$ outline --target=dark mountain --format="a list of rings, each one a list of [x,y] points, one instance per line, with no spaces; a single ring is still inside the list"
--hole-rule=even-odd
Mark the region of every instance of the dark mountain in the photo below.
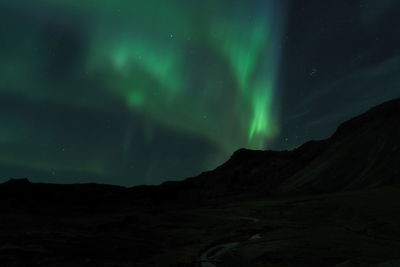
[[[6,192],[19,191],[28,191],[22,195],[27,198],[31,193],[46,197],[60,190],[65,192],[85,195],[89,194],[110,195],[116,191],[120,193],[127,192],[135,199],[149,198],[154,199],[160,198],[164,201],[163,196],[169,199],[203,200],[218,197],[224,197],[250,194],[259,196],[325,193],[395,184],[400,183],[398,176],[400,172],[398,165],[400,161],[400,98],[382,104],[357,117],[343,123],[329,139],[318,141],[311,141],[291,151],[260,151],[241,149],[235,152],[228,161],[214,170],[179,182],[166,182],[160,186],[140,186],[129,189],[113,186],[92,184],[72,185],[33,184],[27,179],[13,179],[0,186],[0,191],[7,188]]]
[[[167,182],[159,186],[143,186],[128,188],[108,185],[88,184],[65,185],[32,183],[27,179],[12,179],[0,185],[0,267],[44,266],[48,267],[65,266],[128,267],[135,266],[195,267],[233,266],[399,266],[400,236],[400,139],[400,98],[373,108],[367,112],[342,124],[332,136],[326,140],[309,142],[292,151],[255,151],[242,149],[235,152],[228,161],[216,169],[180,182]]]
[[[399,174],[400,152],[400,98],[385,103],[373,108],[367,112],[344,123],[339,127],[332,137],[326,140],[309,142],[296,149],[289,151],[257,151],[242,149],[236,151],[228,161],[214,170],[189,179],[183,182],[167,182],[163,186],[175,192],[175,196],[182,189],[186,195],[191,191],[190,195],[204,195],[208,197],[218,197],[231,195],[256,193],[260,196],[327,193],[389,185],[400,184]]]

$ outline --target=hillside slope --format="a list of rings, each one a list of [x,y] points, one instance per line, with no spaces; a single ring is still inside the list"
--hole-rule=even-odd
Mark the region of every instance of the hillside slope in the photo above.
[[[383,104],[341,125],[332,137],[326,140],[309,142],[292,151],[255,151],[243,149],[236,151],[228,161],[214,170],[180,182],[167,182],[160,186],[142,186],[131,188],[93,184],[64,185],[33,183],[26,179],[13,179],[0,185],[0,267],[57,267],[61,266],[92,267],[184,267],[227,266],[231,267],[266,266],[328,267],[400,266],[400,184],[399,180],[400,164],[400,98]]]
[[[328,193],[388,185],[399,184],[400,164],[400,98],[382,104],[371,109],[367,112],[344,123],[339,127],[332,137],[325,140],[308,142],[300,147],[291,151],[255,151],[244,149],[236,151],[228,161],[214,170],[189,179],[183,182],[168,182],[163,185],[165,189],[177,192],[183,191],[192,198],[196,195],[200,197],[218,197],[232,195],[255,193],[261,196],[275,195],[306,194]]]

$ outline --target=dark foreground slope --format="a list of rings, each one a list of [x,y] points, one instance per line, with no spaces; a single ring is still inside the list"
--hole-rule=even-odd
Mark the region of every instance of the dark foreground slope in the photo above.
[[[168,182],[161,186],[128,188],[93,184],[71,185],[37,184],[25,179],[12,180],[0,186],[0,266],[72,266],[120,267],[125,266],[276,266],[400,266],[400,185],[399,181],[400,161],[400,99],[379,106],[341,125],[333,136],[326,140],[309,142],[294,150],[282,152],[239,150],[223,165],[214,170],[180,182]]]
[[[165,183],[170,187],[184,188],[187,195],[187,190],[192,190],[192,196],[200,194],[206,197],[204,198],[252,193],[261,196],[329,193],[388,185],[400,184],[400,99],[396,99],[373,108],[367,112],[342,124],[337,130],[332,137],[326,140],[309,142],[296,149],[289,151],[254,151],[245,149],[237,150],[226,163],[212,171],[179,183]]]

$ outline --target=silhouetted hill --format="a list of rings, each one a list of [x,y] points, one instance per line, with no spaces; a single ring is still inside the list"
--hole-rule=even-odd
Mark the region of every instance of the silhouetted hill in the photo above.
[[[88,195],[111,195],[116,192],[129,194],[131,199],[149,199],[156,202],[163,202],[167,200],[189,201],[190,204],[216,198],[243,195],[268,196],[272,195],[309,194],[325,193],[395,184],[399,183],[400,141],[400,98],[382,104],[371,109],[367,112],[340,125],[332,137],[325,140],[308,142],[296,149],[289,151],[260,151],[241,149],[235,152],[228,161],[212,171],[206,172],[198,176],[178,182],[166,182],[160,186],[141,186],[128,189],[120,187],[94,184],[76,185],[68,185],[32,184],[26,179],[13,179],[0,186],[0,190],[7,188],[3,196],[15,191],[24,191],[23,197],[31,197],[32,193],[43,197],[61,191],[64,195],[72,192],[76,199],[81,199]]]
[[[0,185],[0,266],[9,267],[43,266],[114,267],[138,266],[142,267],[269,266],[295,266],[299,267],[326,266],[398,266],[400,246],[400,180],[400,98],[378,106],[342,124],[332,136],[325,140],[309,142],[291,151],[256,151],[241,149],[235,152],[228,161],[213,170],[180,182],[167,182],[159,186],[140,186],[131,188],[93,184],[76,184],[66,185],[33,183],[26,179],[12,179]]]
[[[399,184],[400,163],[400,98],[385,103],[373,108],[367,112],[344,123],[339,127],[332,137],[325,140],[309,142],[292,151],[257,151],[242,149],[235,152],[227,162],[214,170],[189,179],[183,182],[168,182],[163,185],[168,190],[174,191],[174,197],[181,191],[185,195],[209,198],[234,195],[255,193],[260,196],[328,193],[389,185]]]
[[[297,191],[318,193],[325,192],[334,192],[344,190],[359,189],[389,185],[400,184],[399,176],[400,172],[399,164],[400,160],[400,100],[396,99],[376,107],[364,114],[348,121],[342,124],[331,138],[328,139],[325,147],[321,154],[301,170],[280,186],[279,191],[288,192]]]

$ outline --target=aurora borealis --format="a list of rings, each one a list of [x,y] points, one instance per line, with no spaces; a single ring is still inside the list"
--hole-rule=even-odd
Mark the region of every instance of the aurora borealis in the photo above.
[[[0,179],[28,176],[31,180],[61,183],[80,182],[95,182],[128,185],[156,184],[169,179],[181,179],[215,167],[241,147],[256,149],[276,148],[281,149],[291,148],[308,139],[328,135],[340,121],[377,102],[395,96],[398,92],[392,85],[398,83],[392,74],[397,67],[398,57],[380,53],[387,48],[369,43],[361,50],[356,36],[345,29],[366,29],[359,37],[367,40],[383,30],[371,28],[396,2],[387,0],[378,5],[371,1],[356,1],[352,4],[334,4],[325,12],[314,12],[318,2],[266,0],[145,1],[115,0],[40,0],[16,1],[0,0],[0,127]],[[387,94],[375,98],[374,76],[370,73],[389,73]],[[339,92],[341,87],[352,88],[345,91],[369,95],[370,101],[361,102]],[[363,61],[371,53],[382,61],[368,67]],[[355,81],[360,76],[367,89],[361,93]],[[352,25],[335,32],[342,20]],[[342,47],[336,45],[335,37],[348,43]],[[345,8],[342,17],[329,17]],[[348,103],[331,111],[336,103]],[[331,41],[325,40],[325,33],[331,33]],[[390,31],[380,35],[393,36]],[[328,47],[335,47],[328,55]],[[379,65],[386,59],[387,66]],[[330,121],[327,126],[318,123]]]
[[[163,176],[170,178],[193,174],[221,163],[234,151],[242,146],[261,150],[278,134],[277,107],[275,99],[280,52],[279,46],[283,28],[284,6],[281,1],[162,1],[158,0],[144,1],[94,1],[90,0],[48,1],[43,0],[17,3],[11,1],[1,2],[2,32],[4,39],[0,67],[2,75],[1,94],[8,103],[15,101],[24,110],[14,110],[2,117],[3,130],[0,145],[3,149],[0,161],[15,176],[24,174],[11,169],[28,168],[34,178],[53,176],[55,182],[70,176],[75,180],[103,179],[109,183],[136,184],[161,182]],[[166,169],[183,167],[194,170],[181,174]],[[200,151],[186,151],[186,146],[192,146]],[[164,145],[156,147],[161,139]]]

